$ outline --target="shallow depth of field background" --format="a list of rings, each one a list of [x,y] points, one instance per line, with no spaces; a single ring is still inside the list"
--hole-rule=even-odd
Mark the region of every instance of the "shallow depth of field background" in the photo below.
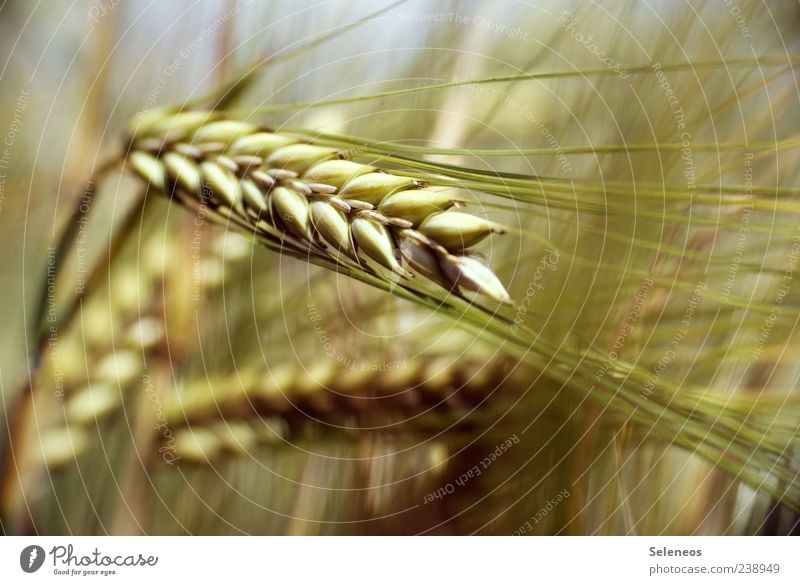
[[[28,2],[8,0],[0,5],[0,343],[0,443],[5,450],[12,419],[24,418],[26,460],[3,464],[3,531],[52,533],[355,534],[407,533],[658,534],[752,534],[797,532],[798,514],[694,452],[692,444],[670,446],[619,412],[611,414],[544,381],[535,384],[516,414],[488,428],[452,429],[448,420],[354,433],[310,421],[297,433],[286,431],[283,420],[243,416],[244,423],[276,429],[272,436],[169,466],[142,437],[156,392],[164,405],[181,387],[237,384],[244,378],[289,366],[308,373],[330,358],[387,376],[436,356],[445,367],[498,361],[503,353],[434,315],[364,285],[262,250],[210,223],[202,227],[202,249],[190,246],[196,228],[183,210],[158,200],[97,288],[95,300],[64,335],[66,368],[92,374],[124,339],[130,321],[155,314],[165,340],[136,373],[117,412],[86,425],[85,445],[54,434],[52,467],[34,438],[64,420],[61,399],[47,383],[29,373],[35,303],[46,278],[48,251],[94,168],[121,151],[127,120],[143,109],[200,98],[258,59],[278,54],[239,104],[244,116],[266,106],[342,98],[450,81],[538,72],[610,68],[615,74],[463,87],[337,106],[278,111],[253,117],[275,127],[298,127],[420,146],[462,148],[464,154],[432,157],[438,161],[503,171],[596,181],[599,190],[616,181],[645,189],[664,184],[758,185],[766,191],[762,230],[717,229],[717,223],[743,225],[743,207],[708,213],[677,228],[651,218],[588,216],[562,208],[534,216],[488,208],[486,214],[516,229],[485,250],[515,299],[525,298],[538,267],[544,274],[528,319],[560,345],[611,348],[639,292],[647,297],[641,321],[620,356],[652,370],[666,354],[713,258],[709,288],[687,335],[662,375],[673,383],[713,387],[726,397],[764,395],[762,424],[776,423],[792,448],[779,455],[795,475],[785,490],[798,489],[797,323],[800,294],[791,253],[800,220],[768,194],[771,188],[799,189],[797,66],[702,68],[703,61],[800,54],[800,9],[795,2],[405,2],[347,31],[344,27],[390,3],[343,2]],[[139,187],[132,176],[114,173],[102,182],[80,257],[69,259],[58,301],[67,299],[81,275],[76,266],[99,261]],[[470,149],[524,149],[682,142],[687,136],[697,144],[774,144],[775,148],[680,149],[517,157],[472,156]],[[625,73],[630,67],[697,61],[697,70],[668,73],[666,86],[655,73]],[[454,483],[510,437],[521,438],[479,476]],[[33,405],[20,409],[16,401],[31,379],[38,393]],[[545,239],[564,247],[556,266],[547,266]],[[196,423],[200,431],[226,432],[223,419]],[[652,290],[642,283],[653,266],[663,278]],[[791,283],[774,312],[784,272]],[[193,286],[203,290],[203,303],[192,303]],[[21,487],[10,475],[16,467],[25,477]],[[537,374],[519,372],[526,388]],[[687,254],[664,254],[663,245]]]

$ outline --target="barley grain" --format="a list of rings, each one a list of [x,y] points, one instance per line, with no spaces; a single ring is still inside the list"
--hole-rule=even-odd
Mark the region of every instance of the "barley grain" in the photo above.
[[[41,449],[39,453],[41,462],[50,469],[61,467],[71,463],[89,449],[90,441],[88,432],[80,426],[61,426],[42,431],[40,435]]]
[[[66,416],[68,420],[80,425],[91,424],[116,410],[122,403],[122,397],[118,389],[110,384],[95,384],[79,391],[69,398],[66,405]]]

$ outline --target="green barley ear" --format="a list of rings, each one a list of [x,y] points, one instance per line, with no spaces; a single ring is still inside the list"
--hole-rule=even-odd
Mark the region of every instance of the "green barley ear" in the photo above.
[[[410,287],[411,271],[419,267],[418,257],[426,253],[435,266],[416,271],[422,277],[449,290],[475,292],[507,305],[512,300],[492,270],[470,254],[470,249],[488,236],[505,232],[500,225],[470,214],[449,210],[459,202],[444,192],[428,190],[426,181],[347,159],[345,153],[331,147],[312,144],[297,137],[267,131],[252,124],[202,112],[179,112],[165,110],[146,116],[144,124],[132,125],[128,166],[153,188],[170,195],[190,207],[209,206],[240,229],[251,233],[280,250],[284,246],[334,267],[344,265],[347,270],[377,275],[388,285],[394,280],[378,269],[395,274]],[[410,256],[403,253],[401,242],[412,240],[417,248],[426,249]]]

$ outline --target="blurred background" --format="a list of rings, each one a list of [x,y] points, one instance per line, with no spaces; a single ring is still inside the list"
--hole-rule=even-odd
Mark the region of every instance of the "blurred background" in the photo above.
[[[2,529],[8,534],[785,534],[798,532],[800,402],[796,354],[800,293],[795,277],[800,249],[797,68],[800,10],[795,2],[420,2],[88,1],[71,3],[6,1],[0,5],[0,135],[0,346]],[[428,160],[496,172],[555,177],[567,202],[477,199],[486,215],[513,228],[484,251],[519,305],[507,311],[538,333],[530,348],[547,357],[538,368],[448,317],[325,270],[259,248],[237,234],[151,196],[141,205],[141,183],[117,167],[94,173],[124,152],[128,120],[160,105],[201,102],[257,64],[258,70],[229,106],[232,116],[282,128],[364,137]],[[579,358],[590,351],[606,357],[612,378],[618,361],[641,368],[627,395],[596,397],[591,382],[605,374]],[[95,202],[55,280],[55,245],[95,175]],[[473,79],[515,78],[394,95],[382,93]],[[53,322],[41,346],[35,325]],[[74,302],[69,322],[55,319]],[[584,391],[563,382],[574,374]]]

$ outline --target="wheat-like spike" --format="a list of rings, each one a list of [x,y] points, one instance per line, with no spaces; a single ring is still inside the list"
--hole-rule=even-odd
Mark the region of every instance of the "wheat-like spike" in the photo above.
[[[463,289],[479,293],[500,302],[511,303],[510,296],[492,270],[469,253],[469,248],[493,233],[505,231],[497,223],[451,209],[459,203],[441,191],[430,190],[422,181],[346,159],[346,154],[334,148],[308,143],[304,138],[270,131],[208,112],[170,112],[161,110],[138,117],[130,130],[129,166],[154,188],[173,195],[188,206],[206,206],[242,229],[246,229],[273,245],[378,274],[377,266],[405,278],[412,276],[409,268],[449,290]]]
[[[165,324],[156,314],[152,297],[142,304],[141,292],[152,290],[164,279],[163,257],[146,253],[148,260],[141,263],[136,271],[120,268],[115,274],[117,285],[109,299],[90,297],[85,304],[80,334],[69,330],[51,350],[59,354],[49,354],[49,367],[44,368],[34,383],[34,393],[53,387],[57,375],[63,396],[63,417],[58,417],[50,423],[39,422],[42,447],[36,458],[51,471],[66,465],[88,452],[93,443],[92,435],[97,433],[96,426],[124,408],[130,392],[141,385],[146,369],[146,357],[158,349],[165,338]]]
[[[147,350],[163,338],[163,329],[159,321],[149,317],[136,320],[127,330],[124,339],[119,346],[100,348],[100,352],[94,349],[97,360],[91,369],[91,383],[87,383],[84,371],[80,377],[64,378],[64,418],[52,426],[45,426],[41,431],[42,443],[41,460],[44,465],[52,470],[70,462],[85,453],[92,444],[89,438],[98,423],[124,408],[125,395],[141,384],[142,375],[145,371],[142,352]],[[66,352],[70,344],[77,345],[77,340],[64,342],[65,346],[60,350]]]
[[[64,379],[64,418],[52,426],[44,425],[40,432],[42,444],[40,456],[41,462],[51,470],[70,462],[85,453],[91,445],[89,438],[95,426],[104,419],[123,409],[124,396],[140,382],[144,367],[140,352],[152,342],[156,324],[139,320],[129,330],[129,339],[120,347],[109,349],[91,369],[92,382]]]
[[[186,384],[165,406],[166,418],[175,425],[200,423],[214,417],[233,418],[255,414],[263,416],[335,418],[339,415],[375,414],[381,410],[407,415],[434,407],[449,410],[464,409],[479,403],[494,389],[503,384],[509,370],[508,360],[465,360],[455,363],[443,356],[405,361],[385,370],[352,368],[335,361],[323,361],[309,369],[300,364],[286,364],[271,368],[268,373],[247,374],[240,372],[236,375],[200,379]]]
[[[408,361],[386,370],[353,368],[337,362],[322,362],[309,370],[299,364],[287,364],[271,369],[269,373],[239,374],[191,380],[163,404],[167,423],[174,431],[176,454],[188,461],[205,463],[224,451],[237,453],[264,442],[279,440],[287,435],[321,423],[337,425],[344,433],[348,428],[392,430],[392,424],[402,424],[403,430],[424,430],[424,425],[415,422],[419,414],[456,415],[459,426],[470,423],[469,411],[501,389],[506,398],[519,396],[526,386],[507,360],[464,360],[454,363],[448,357],[430,357]]]

